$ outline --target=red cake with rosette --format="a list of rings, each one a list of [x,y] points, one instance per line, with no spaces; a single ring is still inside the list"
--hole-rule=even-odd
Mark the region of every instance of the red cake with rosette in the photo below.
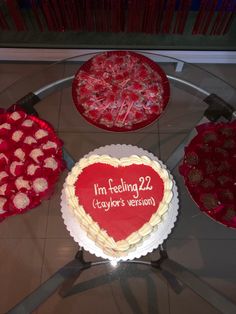
[[[39,205],[44,198],[48,198],[51,194],[54,186],[58,178],[60,173],[64,167],[62,156],[62,144],[56,135],[52,127],[44,121],[33,116],[29,115],[22,111],[16,111],[12,112],[7,112],[0,115],[0,221],[11,215],[22,213]]]
[[[183,163],[180,167],[180,173],[184,176],[186,185],[192,197],[202,211],[215,220],[229,227],[236,228],[236,121],[228,123],[208,123],[197,127],[198,133],[186,148]]]
[[[127,51],[109,51],[98,55],[92,58],[83,64],[75,76],[72,87],[72,93],[74,102],[78,110],[86,120],[96,126],[107,130],[116,131],[126,131],[135,130],[147,126],[158,118],[163,111],[167,104],[169,99],[169,82],[163,70],[154,62],[148,58],[138,53]]]

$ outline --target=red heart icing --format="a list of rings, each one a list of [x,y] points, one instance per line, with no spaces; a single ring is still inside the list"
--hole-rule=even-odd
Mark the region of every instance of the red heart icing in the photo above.
[[[75,184],[75,193],[79,200],[79,204],[82,205],[86,213],[90,215],[93,221],[97,222],[100,228],[106,231],[108,235],[116,241],[124,240],[134,232],[138,231],[145,223],[149,222],[152,215],[156,212],[159,205],[163,198],[164,190],[164,183],[160,176],[150,166],[134,164],[122,167],[120,166],[116,167],[102,163],[95,163],[86,167],[79,176]]]

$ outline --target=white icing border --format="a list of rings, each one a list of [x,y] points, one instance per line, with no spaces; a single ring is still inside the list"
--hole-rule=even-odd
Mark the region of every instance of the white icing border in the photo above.
[[[130,251],[126,256],[117,258],[112,257],[105,254],[102,249],[97,246],[94,241],[88,238],[86,233],[80,226],[71,210],[67,205],[65,198],[64,186],[61,197],[61,210],[63,219],[67,229],[76,242],[86,250],[95,255],[102,258],[116,261],[121,260],[129,260],[143,256],[150,253],[160,245],[161,245],[171,232],[177,219],[179,203],[176,183],[174,181],[173,190],[173,198],[168,211],[164,216],[164,222],[159,225],[157,229],[152,232],[137,248],[134,252]],[[120,158],[129,156],[135,154],[141,156],[145,155],[152,159],[158,161],[166,170],[166,166],[155,156],[151,153],[135,146],[129,145],[108,145],[94,150],[84,157],[86,158],[94,154],[102,155],[103,154],[107,154],[113,157]],[[171,179],[174,178],[170,175]]]

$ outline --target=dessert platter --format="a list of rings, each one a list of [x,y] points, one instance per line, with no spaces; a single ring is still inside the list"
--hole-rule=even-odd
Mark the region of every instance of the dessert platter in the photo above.
[[[56,135],[52,127],[46,122],[34,116],[28,115],[22,111],[16,111],[12,112],[0,113],[0,221],[11,215],[23,213],[39,205],[43,199],[48,198],[53,192],[54,187],[64,166],[62,155],[62,143]]]
[[[70,171],[63,185],[60,207],[65,226],[76,243],[80,246],[74,259],[62,267],[37,289],[14,307],[13,311],[25,308],[27,313],[36,310],[44,300],[57,290],[63,298],[84,289],[97,288],[109,277],[109,282],[118,278],[144,277],[148,273],[140,268],[137,272],[129,271],[129,267],[115,275],[108,273],[94,286],[94,279],[83,282],[81,287],[74,286],[75,280],[83,270],[111,263],[114,267],[118,261],[122,263],[149,266],[160,272],[171,287],[178,293],[182,287],[181,281],[209,303],[221,311],[230,308],[235,314],[235,307],[228,301],[180,264],[168,258],[168,253],[162,245],[172,231],[177,220],[179,204],[177,187],[175,181],[167,168],[156,156],[139,147],[121,144],[105,146],[93,150],[75,163],[63,147],[63,155]],[[169,84],[166,76],[159,66],[144,56],[128,51],[112,51],[97,55],[82,65],[75,75],[57,80],[20,99],[16,104],[35,114],[33,106],[52,92],[72,81],[73,99],[78,111],[90,124],[109,131],[120,132],[134,131],[147,126],[158,119],[165,109],[169,98]],[[0,221],[11,215],[24,213],[40,204],[42,200],[49,197],[64,166],[62,155],[62,144],[49,124],[42,120],[27,114],[18,108],[13,112],[0,112]],[[204,125],[197,127],[198,134],[185,149],[185,155],[182,150],[188,138],[182,142],[167,161],[169,169],[174,158],[177,163],[184,154],[184,157],[180,170],[190,194],[203,213],[227,227],[236,228],[235,212],[236,126],[233,122],[227,124],[217,123]],[[204,95],[203,101],[209,105],[203,117],[216,122],[221,116],[227,119],[233,118],[233,110],[224,100],[181,78],[170,75],[171,79],[194,89]],[[84,250],[105,260],[86,261],[83,256]],[[158,248],[160,257],[153,260],[153,255],[144,260],[136,260]],[[81,151],[81,143],[78,143],[77,152]],[[124,133],[121,138],[129,135]],[[147,139],[149,132],[145,132]]]
[[[184,177],[186,185],[193,199],[197,204],[201,210],[203,212],[216,221],[223,224],[228,227],[236,228],[236,121],[226,123],[211,123],[203,124],[197,127],[197,134],[185,149],[185,154],[182,165],[180,167],[180,172]]]
[[[127,51],[109,51],[97,55],[83,64],[75,75],[72,86],[72,94],[74,102],[78,110],[87,121],[96,126],[107,130],[120,132],[136,130],[146,126],[155,121],[161,114],[164,110],[169,100],[170,89],[168,80],[163,70],[152,60],[138,53]]]
[[[62,215],[66,226],[71,235],[84,249],[97,256],[114,260],[126,260],[136,258],[151,252],[165,240],[171,231],[177,218],[178,208],[178,197],[176,185],[170,173],[158,158],[143,149],[129,145],[110,145],[94,150],[76,163],[66,179],[62,193],[61,202]]]

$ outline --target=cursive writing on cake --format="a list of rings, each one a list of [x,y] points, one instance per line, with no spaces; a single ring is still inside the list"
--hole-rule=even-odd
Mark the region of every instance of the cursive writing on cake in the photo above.
[[[122,178],[120,178],[120,181],[118,185],[114,185],[114,180],[111,178],[108,179],[108,186],[99,186],[98,184],[94,184],[94,191],[95,195],[106,195],[110,192],[111,194],[115,194],[127,192],[131,192],[133,193],[133,197],[137,199],[140,195],[140,191],[152,190],[154,188],[151,184],[151,178],[150,176],[146,176],[144,177],[142,176],[138,178],[139,183],[128,183]]]

